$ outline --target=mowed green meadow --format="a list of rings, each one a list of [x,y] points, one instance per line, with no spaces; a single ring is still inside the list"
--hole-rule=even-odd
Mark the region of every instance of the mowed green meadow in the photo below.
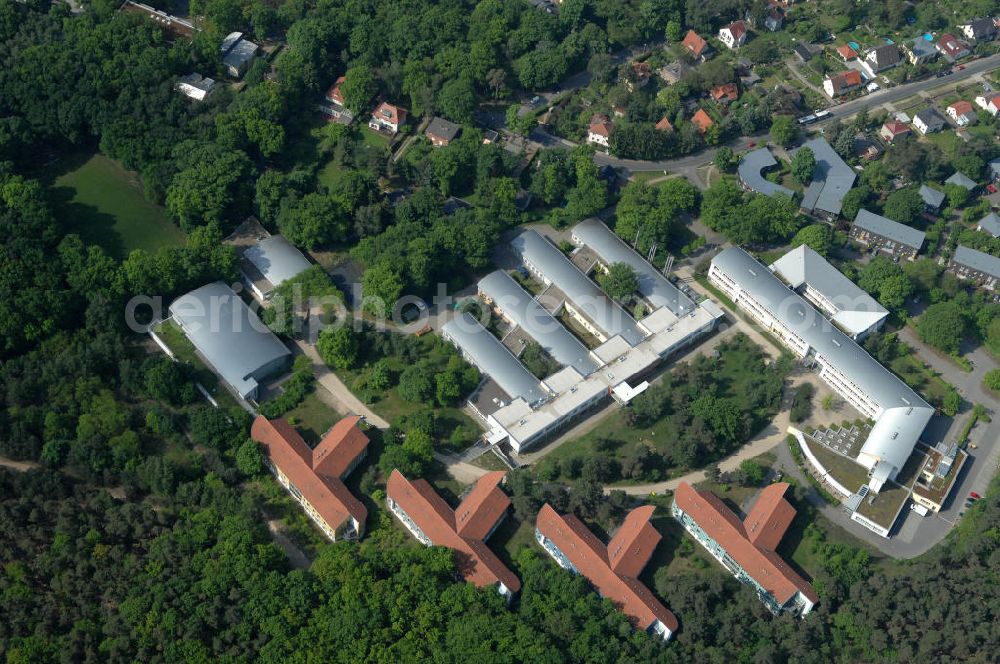
[[[148,201],[143,195],[141,181],[136,173],[128,171],[116,162],[100,154],[60,160],[48,167],[49,183],[55,196],[57,217],[68,231],[79,234],[84,241],[100,245],[116,258],[121,259],[134,249],[154,251],[163,246],[182,245],[185,240],[185,233],[169,219],[164,208]]]

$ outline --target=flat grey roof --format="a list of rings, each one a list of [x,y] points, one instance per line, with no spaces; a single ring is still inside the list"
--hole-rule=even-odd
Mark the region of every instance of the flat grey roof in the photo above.
[[[261,240],[257,243],[248,247],[244,250],[243,255],[274,288],[282,283],[293,278],[311,266],[301,252],[281,235],[274,235]]]
[[[689,313],[695,309],[695,303],[682,293],[648,262],[630,247],[602,221],[593,218],[582,221],[572,229],[572,234],[598,255],[607,265],[620,262],[630,265],[636,272],[638,277],[638,290],[653,305],[654,309],[665,307],[678,316]]]
[[[947,194],[932,188],[927,185],[921,185],[918,192],[924,203],[936,210],[940,208],[944,202]]]
[[[954,261],[960,264],[992,276],[996,278],[1000,278],[1000,259],[984,252],[960,245],[956,249],[954,256]]]
[[[855,171],[839,156],[825,139],[817,138],[806,142],[799,149],[808,147],[813,151],[816,161],[812,182],[803,194],[802,208],[812,211],[817,209],[832,214],[839,214],[842,207],[842,199],[851,188],[857,177]]]
[[[921,56],[938,53],[933,43],[927,40],[922,35],[908,41],[910,50],[916,55]]]
[[[512,240],[511,245],[521,258],[543,274],[545,279],[553,284],[571,300],[575,309],[587,317],[609,337],[620,335],[632,346],[637,345],[645,336],[634,319],[609,297],[586,275],[577,268],[559,249],[533,230],[526,230]]]
[[[738,172],[741,181],[753,191],[768,196],[772,196],[779,193],[790,197],[794,197],[794,192],[787,188],[767,180],[762,174],[763,170],[777,165],[777,161],[767,147],[762,147],[746,154],[739,163]]]
[[[220,281],[203,286],[177,298],[169,307],[170,314],[181,326],[197,350],[222,377],[245,397],[252,394],[257,386],[257,373],[277,360],[292,355],[287,348],[229,286]]]
[[[588,349],[539,303],[504,271],[498,270],[486,276],[478,282],[479,289],[516,325],[523,330],[559,363],[565,366],[572,366],[585,376],[595,371],[598,367],[591,357]]]
[[[932,107],[928,107],[915,114],[914,119],[920,119],[925,124],[929,126],[935,123],[942,124],[945,122],[943,117]]]
[[[864,209],[860,209],[854,221],[854,225],[895,242],[912,247],[919,251],[924,241],[925,233]]]
[[[793,288],[798,288],[803,284],[816,291],[832,304],[836,311],[833,317],[834,322],[854,336],[869,329],[887,316],[889,312],[865,291],[848,278],[819,254],[807,245],[800,245],[777,260],[770,267],[778,276]]]
[[[742,249],[734,246],[716,255],[712,262],[745,290],[774,317],[803,340],[814,352],[852,381],[859,390],[875,402],[883,410],[861,452],[890,463],[898,470],[902,468],[934,411],[920,396],[868,354],[851,339],[835,327],[800,296],[781,282],[773,273]]]
[[[988,233],[995,237],[1000,237],[1000,217],[995,212],[991,212],[981,219],[977,224],[983,231]]]
[[[513,398],[522,397],[530,405],[546,398],[547,394],[539,380],[526,369],[494,335],[487,330],[470,314],[464,312],[441,327],[443,335],[459,347],[483,373],[487,374],[500,388]]]
[[[976,182],[967,176],[957,170],[954,174],[945,180],[945,184],[956,184],[961,186],[970,191],[974,189],[978,186]]]

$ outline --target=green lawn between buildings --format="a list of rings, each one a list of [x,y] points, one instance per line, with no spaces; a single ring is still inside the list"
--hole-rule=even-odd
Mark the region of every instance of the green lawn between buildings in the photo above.
[[[203,386],[216,400],[221,408],[227,409],[240,407],[235,398],[221,382],[219,378],[199,357],[194,346],[181,329],[179,325],[172,320],[164,321],[154,327],[154,331],[161,341],[167,345],[178,360],[195,368],[195,380]]]
[[[88,157],[84,156],[57,161],[50,165],[43,177],[50,184],[58,215],[70,232],[79,234],[85,242],[100,245],[115,258],[122,259],[135,249],[155,251],[161,247],[182,245],[186,239],[183,231],[169,220],[165,209],[145,199],[138,174],[126,170],[118,163],[98,153]]]

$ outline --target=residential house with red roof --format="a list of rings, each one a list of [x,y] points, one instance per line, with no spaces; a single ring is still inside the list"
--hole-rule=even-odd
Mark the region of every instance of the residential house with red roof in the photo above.
[[[717,34],[718,39],[724,43],[730,49],[738,49],[745,43],[748,35],[748,31],[746,22],[742,20],[738,20],[722,27]]]
[[[990,96],[979,96],[975,98],[975,103],[995,117],[1000,111],[1000,95],[992,95]]]
[[[394,469],[388,481],[386,490],[388,507],[414,537],[427,546],[443,546],[454,551],[456,568],[465,580],[479,587],[495,587],[508,601],[521,589],[520,581],[486,545],[486,541],[504,520],[512,502],[499,486],[506,475],[503,471],[490,472],[480,478],[456,509],[452,509],[425,479],[410,480]]]
[[[742,521],[713,493],[706,491],[699,492],[684,481],[676,490],[671,510],[673,515],[700,544],[741,582],[752,587],[760,600],[776,615],[785,611],[801,616],[811,611],[819,599],[812,587],[775,552],[778,545],[794,519],[796,511],[783,496],[790,485],[783,482],[770,485],[761,492],[750,511]]]
[[[697,128],[700,134],[704,135],[714,124],[714,122],[708,114],[702,109],[700,107],[692,117],[691,121]]]
[[[970,55],[971,51],[969,44],[949,33],[941,36],[936,45],[937,49],[948,62],[954,62]]]
[[[851,69],[840,73],[825,79],[823,84],[824,90],[829,97],[834,98],[842,95],[861,86],[863,81],[860,71]]]
[[[905,123],[893,120],[885,122],[879,130],[880,137],[888,143],[891,143],[898,138],[912,133],[910,126]]]
[[[648,84],[652,77],[652,70],[649,64],[643,61],[632,61],[630,65],[629,69],[625,78],[625,85],[629,92],[633,92],[637,89],[643,87]]]
[[[345,417],[330,428],[315,448],[311,449],[291,424],[285,419],[270,420],[259,415],[252,424],[251,437],[265,448],[266,463],[277,479],[305,510],[307,514],[332,541],[360,538],[364,533],[367,511],[363,504],[349,492],[343,481],[366,456],[369,439],[359,427],[361,418],[357,416]]]
[[[973,123],[977,120],[977,115],[971,103],[965,100],[960,100],[948,106],[946,110],[947,114],[955,121],[958,126],[966,126]]]
[[[655,506],[644,506],[632,510],[606,546],[573,514],[559,515],[549,504],[544,504],[536,517],[535,539],[560,566],[587,579],[603,597],[615,604],[637,628],[668,640],[678,628],[677,618],[637,579],[662,537],[650,522]]]
[[[726,83],[726,84],[715,86],[710,91],[710,96],[717,102],[727,105],[735,101],[739,98],[739,91],[736,83]]]
[[[682,46],[695,58],[703,62],[711,55],[711,48],[705,40],[693,30],[689,30],[682,41]]]
[[[610,118],[604,114],[597,113],[592,115],[588,129],[588,135],[587,142],[592,144],[601,146],[605,148],[609,148],[609,142],[612,125]]]
[[[858,58],[858,54],[854,48],[847,44],[837,47],[836,51],[838,55],[844,62],[848,62],[857,58]]]
[[[668,118],[664,116],[655,124],[655,129],[659,131],[669,132],[673,132],[674,128],[672,124]]]
[[[401,126],[406,123],[407,115],[406,109],[383,101],[373,111],[369,123],[369,127],[376,131],[382,131],[394,134],[398,132]]]
[[[319,104],[319,111],[332,120],[344,124],[349,124],[354,118],[353,112],[347,107],[341,90],[341,86],[345,80],[345,76],[341,75],[328,90],[325,95],[322,103]]]

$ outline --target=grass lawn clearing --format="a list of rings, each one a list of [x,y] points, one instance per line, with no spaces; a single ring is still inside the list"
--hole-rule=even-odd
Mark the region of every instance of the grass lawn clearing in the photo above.
[[[47,180],[54,197],[56,212],[68,225],[67,231],[79,234],[85,242],[100,245],[117,259],[124,259],[132,250],[141,249],[152,252],[162,247],[183,245],[185,233],[169,219],[164,208],[148,201],[143,195],[141,182],[137,174],[126,170],[118,163],[100,154],[94,154],[88,158],[84,156],[56,161],[49,169]]]
[[[300,433],[305,441],[311,445],[315,445],[332,425],[340,419],[342,415],[322,401],[315,390],[326,388],[317,385],[303,400],[299,405],[286,413],[284,417],[290,421]]]

